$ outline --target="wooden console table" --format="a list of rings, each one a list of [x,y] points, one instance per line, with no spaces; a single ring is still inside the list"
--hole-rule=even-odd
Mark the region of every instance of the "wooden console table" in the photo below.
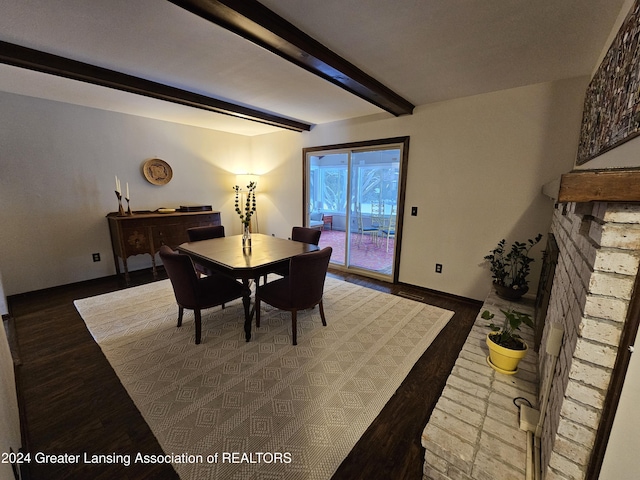
[[[123,260],[125,280],[128,284],[130,279],[127,262],[127,258],[134,255],[145,254],[151,255],[154,278],[157,278],[155,255],[163,244],[175,249],[179,245],[188,241],[187,229],[192,227],[214,225],[221,225],[220,212],[214,211],[190,212],[179,212],[163,214],[145,211],[147,212],[136,212],[132,215],[126,216],[120,216],[115,212],[107,214],[115,264],[117,274],[121,274],[119,258]]]

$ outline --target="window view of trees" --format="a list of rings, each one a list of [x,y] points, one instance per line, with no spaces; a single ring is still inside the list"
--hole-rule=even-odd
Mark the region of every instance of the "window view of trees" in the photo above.
[[[321,169],[321,177],[322,193],[321,197],[322,203],[322,209],[326,211],[339,212],[345,212],[347,203],[347,170],[344,166],[343,168],[325,168]]]
[[[397,159],[399,153],[396,149],[394,161],[380,161],[378,152],[368,152],[353,154],[354,158],[358,158],[359,163],[353,164],[351,174],[351,203],[348,202],[348,182],[347,154],[338,154],[312,157],[310,176],[310,205],[311,211],[321,211],[325,213],[340,213],[345,214],[348,208],[353,212],[357,206],[361,206],[363,212],[369,211],[372,204],[384,205],[387,213],[397,201],[398,187],[399,163]]]

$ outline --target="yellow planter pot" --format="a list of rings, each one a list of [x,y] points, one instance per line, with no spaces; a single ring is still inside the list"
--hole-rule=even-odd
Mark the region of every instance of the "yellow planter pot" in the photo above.
[[[489,357],[487,357],[487,363],[495,370],[504,374],[513,374],[517,373],[520,360],[525,357],[528,350],[528,347],[525,342],[522,342],[525,347],[525,350],[514,350],[503,347],[497,344],[490,339],[489,334],[487,334],[486,342],[489,349]]]

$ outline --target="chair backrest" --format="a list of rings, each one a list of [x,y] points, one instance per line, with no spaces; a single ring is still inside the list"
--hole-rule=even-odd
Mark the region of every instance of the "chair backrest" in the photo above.
[[[220,238],[225,236],[224,226],[220,225],[218,226],[212,226],[194,227],[187,229],[188,238],[190,242],[192,242],[215,238]]]
[[[371,207],[371,222],[372,226],[380,227],[383,226],[385,215],[384,216],[385,209],[384,202],[372,202]]]
[[[324,285],[329,262],[332,252],[331,246],[318,251],[302,254],[291,258],[290,262],[289,277],[291,298],[296,307],[301,308],[306,308],[317,304],[322,298]]]
[[[164,245],[159,248],[159,254],[172,285],[177,303],[187,308],[191,308],[197,305],[198,301],[198,278],[191,258],[187,255],[180,254],[173,251],[170,247]]]
[[[397,217],[395,204],[391,207],[391,212],[389,216],[385,217],[385,221],[383,227],[386,233],[390,231],[394,231],[395,229]]]
[[[322,231],[318,229],[314,229],[303,227],[293,227],[292,230],[291,240],[312,244],[318,246],[319,242]]]

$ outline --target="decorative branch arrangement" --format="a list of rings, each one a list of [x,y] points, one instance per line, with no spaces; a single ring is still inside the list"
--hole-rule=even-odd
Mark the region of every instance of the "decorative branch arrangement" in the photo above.
[[[257,186],[256,182],[252,181],[246,187],[248,191],[243,211],[240,206],[240,194],[241,188],[237,185],[232,188],[236,191],[235,199],[235,209],[239,216],[244,228],[248,228],[252,217],[256,210],[256,205],[255,190]]]

